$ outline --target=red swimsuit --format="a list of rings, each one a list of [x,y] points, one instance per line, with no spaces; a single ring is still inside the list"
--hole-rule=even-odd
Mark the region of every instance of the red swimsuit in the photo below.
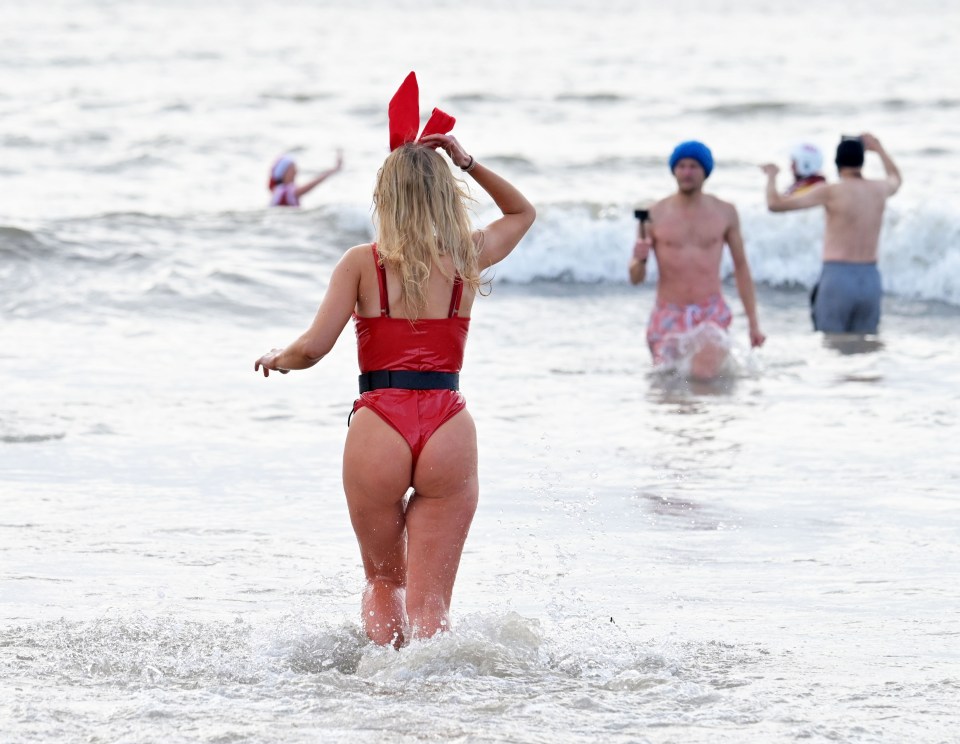
[[[360,371],[364,373],[380,370],[407,370],[457,373],[461,370],[470,319],[458,316],[463,286],[458,276],[455,282],[447,318],[411,320],[389,316],[385,269],[381,263],[377,249],[373,244],[373,255],[378,273],[381,313],[376,317],[361,317],[354,314]],[[404,437],[410,447],[414,466],[426,442],[441,425],[465,408],[465,400],[458,390],[413,390],[394,388],[382,388],[362,393],[354,405],[354,412],[364,407],[370,408]]]

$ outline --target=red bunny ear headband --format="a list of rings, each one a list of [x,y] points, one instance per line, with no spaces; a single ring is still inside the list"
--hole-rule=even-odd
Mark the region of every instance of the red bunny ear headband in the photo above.
[[[390,143],[390,152],[405,144],[410,143],[430,134],[448,134],[455,125],[455,118],[435,107],[419,138],[417,136],[420,118],[419,109],[419,91],[415,72],[410,72],[390,101],[388,110]]]

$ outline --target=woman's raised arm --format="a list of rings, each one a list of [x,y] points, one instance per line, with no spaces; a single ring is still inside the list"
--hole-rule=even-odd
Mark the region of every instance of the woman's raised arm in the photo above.
[[[488,225],[483,231],[482,249],[479,258],[480,270],[484,269],[504,259],[516,246],[534,222],[537,211],[519,190],[502,177],[477,162],[472,156],[468,155],[454,136],[437,134],[422,137],[420,142],[428,146],[442,148],[456,165],[473,177],[477,184],[487,192],[504,215]]]

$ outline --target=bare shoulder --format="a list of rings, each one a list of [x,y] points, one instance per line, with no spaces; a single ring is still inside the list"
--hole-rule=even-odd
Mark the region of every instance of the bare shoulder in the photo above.
[[[850,188],[850,183],[843,180],[839,180],[833,183],[828,183],[821,186],[822,190],[829,195],[841,193],[849,188]]]
[[[342,274],[346,273],[360,275],[364,273],[368,268],[373,269],[372,248],[373,244],[369,243],[354,246],[346,250],[337,264],[337,271]]]
[[[899,188],[899,180],[895,188],[891,186],[891,182],[889,178],[883,179],[869,179],[868,182],[873,189],[884,199],[894,194]]]
[[[814,193],[820,197],[819,201],[825,207],[830,208],[844,192],[848,185],[841,180],[836,182],[819,184],[805,192],[801,195],[804,196]]]
[[[675,196],[671,195],[657,201],[650,206],[650,211],[652,216],[663,212],[669,208]]]
[[[345,251],[340,262],[356,264],[365,259],[369,261],[372,255],[373,243],[366,243],[353,246]]]
[[[731,202],[726,201],[712,195],[704,195],[707,200],[707,204],[711,210],[723,215],[723,216],[731,226],[738,223],[739,219],[736,206]]]

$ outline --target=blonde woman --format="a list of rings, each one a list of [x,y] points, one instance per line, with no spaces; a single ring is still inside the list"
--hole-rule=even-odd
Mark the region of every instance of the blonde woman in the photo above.
[[[379,172],[374,195],[377,242],[349,248],[333,272],[329,287],[311,327],[288,347],[265,354],[255,364],[255,370],[284,372],[313,366],[329,352],[352,314],[356,323],[361,395],[355,404],[343,454],[343,481],[352,524],[358,539],[367,583],[361,603],[365,632],[375,643],[401,645],[410,638],[429,637],[448,628],[448,614],[456,573],[478,498],[476,429],[457,386],[472,308],[481,284],[481,272],[507,257],[533,223],[536,210],[516,188],[468,155],[455,138],[440,132],[397,144]],[[435,147],[440,149],[494,199],[503,216],[481,230],[471,231],[464,201],[466,194]],[[415,491],[405,504],[405,494],[411,486]]]

